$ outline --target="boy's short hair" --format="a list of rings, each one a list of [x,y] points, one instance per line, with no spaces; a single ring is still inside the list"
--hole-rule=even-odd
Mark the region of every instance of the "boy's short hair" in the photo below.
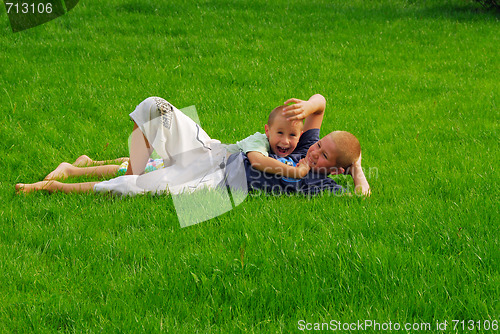
[[[352,165],[359,157],[361,153],[361,149],[360,144],[357,138],[352,134],[346,131],[335,131],[328,134],[332,140],[336,145],[337,151],[336,163],[338,167],[346,168]]]
[[[270,127],[271,126],[276,116],[278,116],[281,111],[282,111],[285,106],[283,105],[281,106],[279,106],[273,109],[269,115],[267,123]]]
[[[286,107],[286,105],[282,105],[273,109],[269,115],[267,123],[268,126],[272,126],[274,120],[277,116],[281,116],[281,113],[284,107]],[[295,120],[296,121],[292,121],[292,123],[296,123],[302,125],[303,127],[303,121]]]

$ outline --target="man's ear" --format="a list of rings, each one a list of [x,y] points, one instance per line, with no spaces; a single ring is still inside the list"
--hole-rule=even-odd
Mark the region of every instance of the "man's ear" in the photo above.
[[[331,167],[330,172],[331,175],[336,175],[343,174],[345,172],[344,168],[340,167]]]
[[[268,138],[269,138],[269,128],[268,124],[265,124],[265,133]]]

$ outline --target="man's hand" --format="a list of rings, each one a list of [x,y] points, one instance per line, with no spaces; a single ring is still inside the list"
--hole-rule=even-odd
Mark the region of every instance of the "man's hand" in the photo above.
[[[355,166],[360,168],[361,166],[361,164],[362,156],[361,151],[358,159],[354,164]]]
[[[348,170],[348,175],[349,173],[352,177],[353,175],[353,171],[360,170],[362,170],[361,161],[362,157],[361,156],[361,152],[360,155],[356,162],[355,162],[350,166],[349,166],[347,170]]]
[[[353,177],[353,179],[355,187],[355,193],[360,194],[367,196],[371,196],[371,190],[364,173],[361,164],[361,153],[357,161],[349,168],[351,176]]]

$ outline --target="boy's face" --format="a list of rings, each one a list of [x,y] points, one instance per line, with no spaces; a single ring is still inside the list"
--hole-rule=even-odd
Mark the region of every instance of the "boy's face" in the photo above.
[[[290,121],[278,114],[274,119],[270,127],[267,123],[265,126],[265,132],[269,142],[272,152],[281,157],[285,157],[292,153],[297,146],[300,136],[302,133],[302,123],[299,121]]]
[[[337,150],[336,145],[329,135],[327,135],[311,146],[308,151],[305,158],[312,170],[322,173],[326,174],[330,174],[336,170],[336,164]]]

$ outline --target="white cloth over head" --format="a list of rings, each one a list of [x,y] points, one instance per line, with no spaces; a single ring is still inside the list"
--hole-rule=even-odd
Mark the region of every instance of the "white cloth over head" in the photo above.
[[[130,115],[156,152],[164,161],[165,168],[141,175],[125,175],[96,184],[94,188],[95,192],[109,192],[119,195],[132,195],[148,193],[158,194],[165,192],[173,194],[189,193],[204,188],[214,188],[224,180],[224,170],[227,152],[219,140],[211,139],[205,131],[194,121],[164,99],[157,97],[150,97],[140,103]]]

